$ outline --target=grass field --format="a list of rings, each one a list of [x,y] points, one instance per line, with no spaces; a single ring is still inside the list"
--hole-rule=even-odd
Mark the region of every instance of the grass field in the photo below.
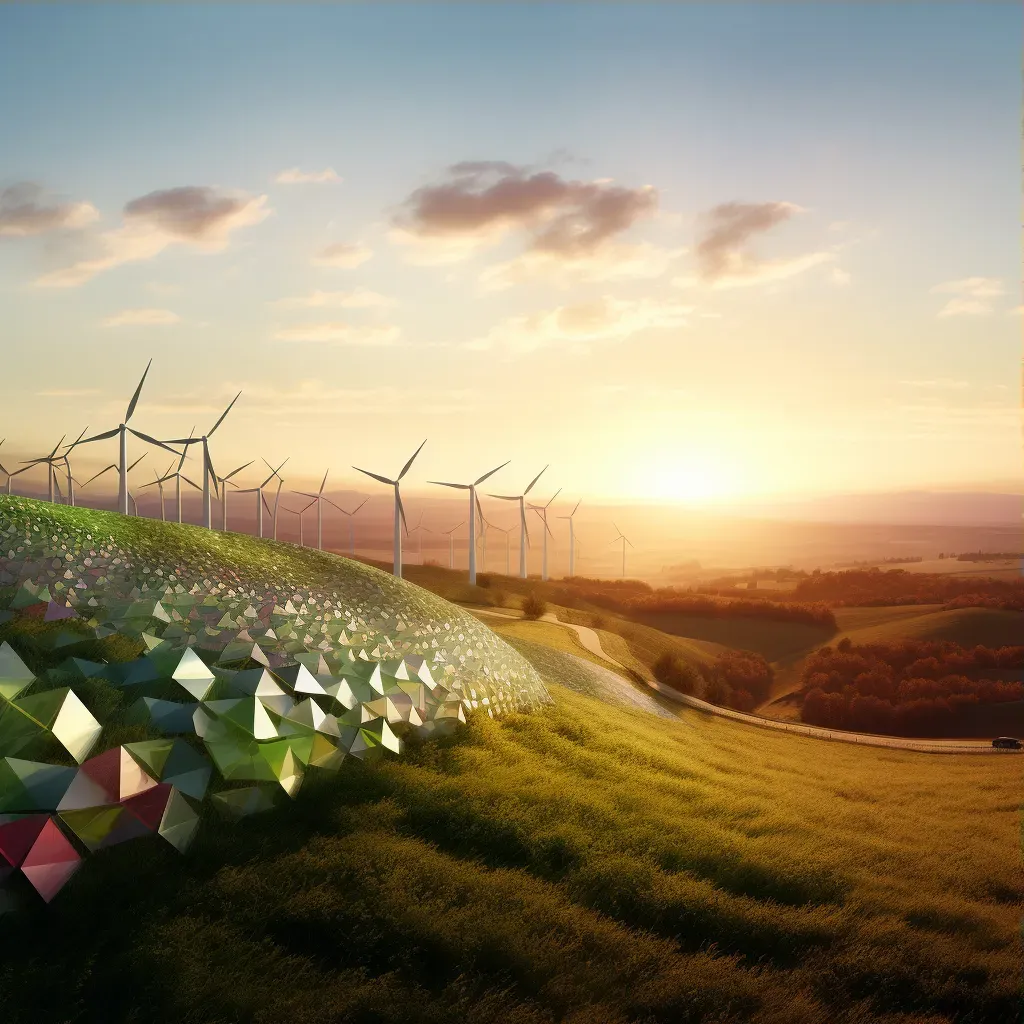
[[[347,762],[339,778],[304,788],[293,806],[233,827],[209,821],[186,859],[156,839],[126,844],[97,856],[46,914],[0,918],[0,983],[6,1024],[50,1021],[327,1022],[674,1022],[1007,1024],[1019,1011],[1020,917],[1024,904],[1018,841],[1021,771],[1018,759],[927,758],[823,743],[702,716],[675,722],[610,707],[556,686],[551,714],[516,716],[498,723],[477,716],[454,740],[421,745],[406,757],[369,765]]]

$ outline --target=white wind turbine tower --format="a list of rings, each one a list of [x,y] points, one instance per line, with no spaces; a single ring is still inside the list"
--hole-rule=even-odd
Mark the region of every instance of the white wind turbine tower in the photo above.
[[[454,570],[454,533],[464,525],[465,525],[465,520],[448,531],[441,531],[449,536],[449,568]]]
[[[81,443],[84,436],[88,429],[87,426],[81,433],[76,441],[66,448],[63,458],[66,472],[68,493],[68,502],[71,507],[75,507],[76,503],[75,492],[75,484],[79,482],[73,477],[69,456],[71,452],[77,444]]]
[[[535,511],[542,519],[545,531],[543,538],[542,580],[547,581],[548,577],[548,536],[553,536],[547,521],[547,510],[560,492],[561,488],[559,488],[548,502],[541,506],[530,504],[530,509]]]
[[[422,533],[434,533],[422,526],[423,512],[421,511],[417,524],[413,529],[408,531],[409,538],[414,534],[418,534],[417,541],[418,541],[417,552],[420,558],[421,565],[423,561],[422,546]]]
[[[405,465],[396,479],[392,480],[372,472],[353,466],[353,468],[383,483],[393,486],[395,499],[394,526],[393,572],[396,577],[401,578],[402,570],[401,530],[403,526],[408,533],[404,508],[401,501],[400,490],[400,482],[425,444],[426,438]]]
[[[119,469],[118,511],[127,516],[129,498],[127,478],[128,467],[127,458],[127,434],[131,433],[138,438],[150,444],[163,448],[176,456],[181,454],[167,444],[127,426],[135,410],[147,375],[151,366],[151,358],[130,402],[123,422],[116,428],[83,440],[79,440],[76,444],[85,444],[119,436],[119,461],[117,465]]]
[[[164,492],[163,483],[168,479],[173,466],[173,462],[162,477],[158,471],[154,471],[154,480],[148,483],[143,485],[143,489],[147,487],[154,486],[158,487],[160,511],[160,521],[166,522]]]
[[[275,475],[278,481],[273,509],[272,512],[267,504],[266,508],[271,512],[274,524],[272,537],[276,542],[278,531],[278,514],[281,490],[283,485],[283,478],[280,474],[280,470],[289,460],[288,456],[275,470],[265,458],[263,460],[267,468],[271,470],[271,475],[264,483],[260,485],[261,499],[262,497],[262,490],[270,481]]]
[[[349,518],[350,548],[350,556],[354,557],[355,553],[354,540],[354,516],[362,507],[369,498],[364,498],[362,502],[354,509],[350,512],[342,508],[330,499],[325,497],[326,501]]]
[[[618,535],[612,542],[614,544],[620,540],[623,542],[622,551],[622,578],[625,578],[626,574],[626,547],[627,543],[632,549],[634,547],[630,541],[623,535],[617,526],[613,523]]]
[[[469,585],[476,585],[476,517],[479,504],[476,494],[476,487],[503,467],[509,464],[510,459],[488,472],[470,484],[463,484],[434,481],[427,481],[432,484],[469,491]]]
[[[237,485],[233,483],[232,478],[240,472],[250,466],[254,460],[250,460],[250,462],[238,467],[223,477],[216,477],[221,490],[221,506],[222,532],[228,532],[228,490],[226,484],[238,489]],[[258,510],[258,519],[261,525],[262,521],[261,510]],[[249,493],[243,490],[238,493]],[[258,535],[262,535],[261,530]]]
[[[184,445],[186,450],[189,445],[202,442],[204,464],[202,489],[203,495],[203,525],[208,529],[212,528],[212,507],[210,486],[212,481],[214,492],[219,495],[217,476],[210,458],[208,440],[226,417],[242,392],[240,390],[210,430],[199,438],[191,437],[168,442],[174,444]]]
[[[520,510],[520,563],[519,576],[523,579],[527,579],[527,548],[529,544],[529,538],[525,510],[525,497],[549,466],[545,466],[537,475],[521,495],[514,496],[489,494],[489,496],[504,500],[518,501]]]
[[[569,520],[569,578],[575,576],[575,541],[574,522],[573,518],[581,503],[580,499],[569,516],[561,516],[557,518]]]
[[[307,492],[293,492],[313,499],[317,506],[317,550],[323,550],[322,539],[322,516],[324,496],[323,493],[329,471],[329,468],[325,473],[322,483],[318,492],[314,494]],[[272,479],[268,478],[267,482]]]

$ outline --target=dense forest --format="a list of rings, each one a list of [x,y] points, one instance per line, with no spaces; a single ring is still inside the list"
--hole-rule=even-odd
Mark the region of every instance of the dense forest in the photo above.
[[[808,658],[802,671],[802,720],[813,725],[890,735],[917,736],[955,734],[958,718],[968,706],[1024,700],[1024,646],[995,648],[965,648],[955,643],[911,640],[853,646],[845,637],[836,647],[824,646]]]

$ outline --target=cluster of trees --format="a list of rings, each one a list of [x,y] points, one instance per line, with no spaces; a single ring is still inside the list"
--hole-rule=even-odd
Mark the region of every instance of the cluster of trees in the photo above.
[[[1024,700],[1024,683],[1006,677],[1024,670],[1024,646],[989,648],[981,646],[966,648],[948,641],[936,642],[912,640],[854,646],[845,638],[834,648],[825,646],[808,659],[802,672],[803,696],[801,715],[803,722],[826,727],[904,736],[955,735],[957,722],[967,706]]]
[[[1024,611],[1024,580],[1006,580],[982,577],[966,578],[930,573],[911,573],[901,569],[881,570],[876,568],[814,574],[798,583],[788,596],[797,602],[826,602],[833,607],[917,604],[941,604],[945,607],[982,606]]]
[[[954,558],[959,561],[967,561],[972,562],[1017,559],[1024,559],[1024,553],[1018,552],[1010,552],[998,553],[977,551],[979,552],[963,553],[954,556],[951,554],[946,555],[940,554],[939,558],[947,557]]]
[[[768,698],[773,680],[773,669],[765,658],[758,653],[743,651],[729,651],[722,655],[711,665],[699,669],[670,651],[663,654],[653,666],[653,673],[659,681],[685,694],[698,696],[711,703],[748,713]]]

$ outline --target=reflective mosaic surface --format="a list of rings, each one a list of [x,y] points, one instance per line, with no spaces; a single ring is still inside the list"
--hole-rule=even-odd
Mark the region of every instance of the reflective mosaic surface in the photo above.
[[[26,616],[40,621],[34,641],[60,663],[36,674],[7,642],[0,645],[0,911],[14,907],[19,873],[45,901],[52,900],[88,856],[114,844],[154,833],[184,852],[196,834],[204,801],[230,819],[266,810],[297,792],[308,772],[335,772],[346,757],[365,758],[402,750],[402,731],[429,736],[452,730],[468,714],[533,709],[551,700],[537,673],[522,656],[476,619],[434,595],[360,563],[315,553],[318,590],[294,585],[307,566],[285,545],[22,499],[0,497],[0,621]],[[120,637],[129,648],[130,660],[95,660],[81,656],[91,640]],[[248,554],[241,567],[229,558],[232,544]]]

